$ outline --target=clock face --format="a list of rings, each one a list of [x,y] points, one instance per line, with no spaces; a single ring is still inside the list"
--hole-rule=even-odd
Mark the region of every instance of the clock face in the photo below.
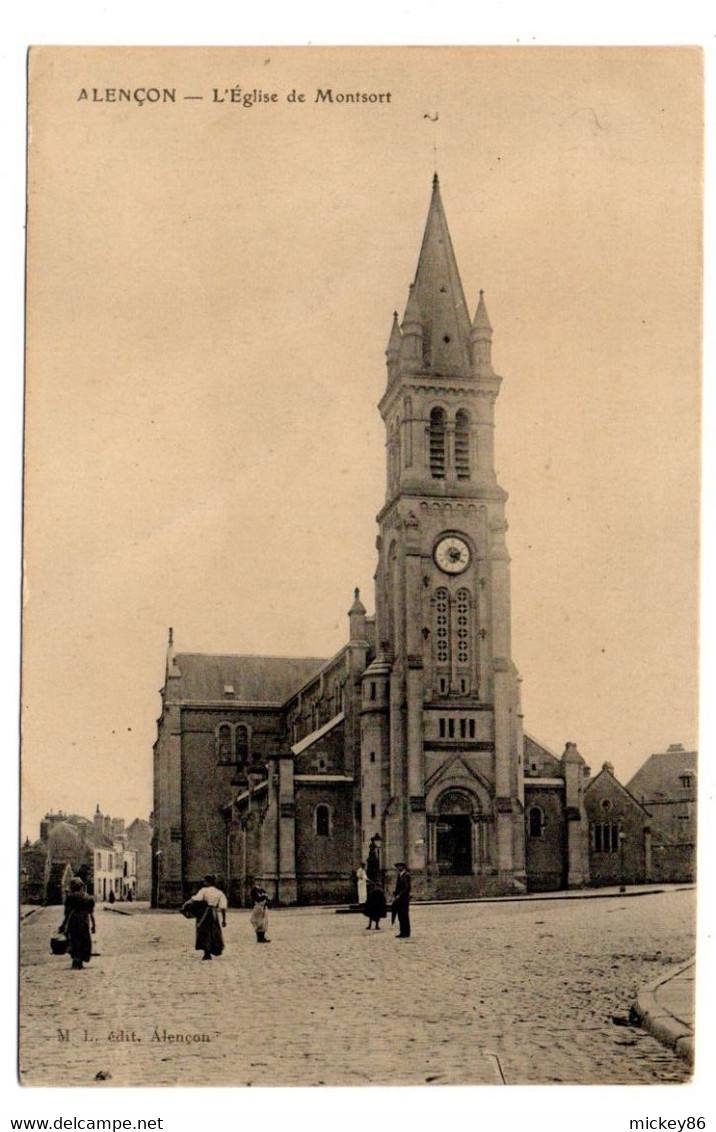
[[[437,565],[443,572],[454,575],[461,573],[467,568],[470,562],[470,550],[466,542],[461,537],[450,535],[440,539],[434,548],[434,558]]]

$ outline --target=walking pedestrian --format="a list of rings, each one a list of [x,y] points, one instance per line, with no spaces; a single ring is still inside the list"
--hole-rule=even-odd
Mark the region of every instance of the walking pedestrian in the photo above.
[[[359,866],[355,871],[355,875],[357,887],[357,897],[359,905],[365,905],[367,899],[368,891],[367,883],[368,881],[368,876],[365,869],[365,862],[361,862]]]
[[[399,924],[399,932],[396,938],[404,939],[409,938],[411,933],[409,911],[411,888],[411,878],[404,861],[396,862],[395,867],[398,871],[395,888],[393,895],[392,906],[393,913],[397,916]]]
[[[266,936],[268,925],[268,914],[267,909],[269,900],[267,892],[263,886],[261,877],[255,877],[250,892],[250,900],[252,907],[250,921],[256,933],[256,941],[260,944],[272,942]]]
[[[89,962],[92,954],[92,937],[96,929],[94,914],[95,900],[86,893],[84,883],[80,877],[75,876],[70,882],[64,905],[64,919],[59,931],[66,935],[68,942],[68,950],[72,959],[71,970],[82,970],[85,962]]]
[[[195,949],[203,951],[202,961],[207,961],[222,954],[224,947],[223,929],[226,925],[227,898],[223,891],[216,886],[216,878],[212,873],[204,876],[204,885],[184,907],[189,909],[189,914],[196,915],[196,926]]]
[[[368,889],[366,902],[364,903],[363,910],[364,914],[369,920],[366,930],[370,930],[374,923],[376,930],[380,930],[380,926],[379,921],[387,916],[387,906],[384,892],[379,884],[368,881]]]

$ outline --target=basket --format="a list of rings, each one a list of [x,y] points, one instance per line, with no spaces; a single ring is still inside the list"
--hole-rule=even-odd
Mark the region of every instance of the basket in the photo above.
[[[59,932],[50,937],[50,948],[53,955],[64,955],[68,952],[69,942],[67,937],[63,932]]]

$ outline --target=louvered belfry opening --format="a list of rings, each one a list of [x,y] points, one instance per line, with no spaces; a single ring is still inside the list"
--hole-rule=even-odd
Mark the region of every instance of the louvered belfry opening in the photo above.
[[[430,469],[432,477],[436,479],[444,479],[446,458],[445,447],[445,411],[440,408],[435,408],[431,411],[429,433],[429,447]]]
[[[459,410],[456,415],[455,426],[455,467],[458,480],[468,480],[470,476],[470,421],[469,414],[464,410]]]

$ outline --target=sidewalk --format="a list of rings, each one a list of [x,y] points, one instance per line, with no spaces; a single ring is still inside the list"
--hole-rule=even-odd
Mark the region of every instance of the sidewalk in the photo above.
[[[673,1049],[676,1054],[692,1066],[694,1061],[694,1010],[695,960],[693,959],[666,977],[662,976],[641,990],[634,1006],[643,1027],[664,1044]]]

